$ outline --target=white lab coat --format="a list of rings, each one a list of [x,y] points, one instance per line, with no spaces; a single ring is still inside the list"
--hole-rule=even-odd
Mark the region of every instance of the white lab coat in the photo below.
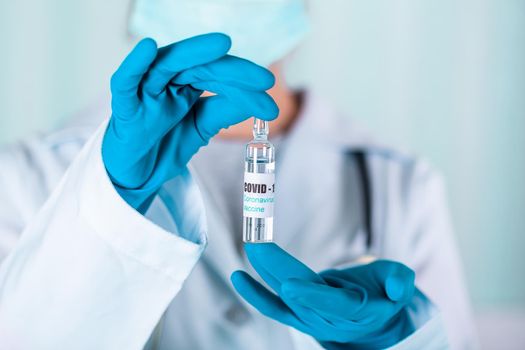
[[[91,126],[71,126],[52,134],[8,147],[0,153],[0,268],[0,349],[210,349],[318,349],[319,345],[311,338],[259,315],[234,292],[228,278],[233,269],[251,269],[239,250],[238,237],[232,237],[227,217],[221,212],[221,199],[213,189],[213,176],[199,172],[199,155],[193,161],[193,169],[164,185],[145,217],[127,205],[115,191],[105,171],[100,152],[105,122],[95,132]],[[445,348],[448,340],[454,349],[467,349],[474,345],[470,316],[459,263],[452,236],[441,179],[426,163],[376,144],[315,97],[308,94],[302,114],[287,139],[286,154],[277,182],[281,189],[276,196],[276,236],[279,244],[315,269],[344,265],[365,253],[404,262],[417,272],[417,286],[433,300],[437,308],[427,298],[415,298],[411,306],[411,317],[418,330],[393,348],[400,349]],[[359,200],[349,200],[339,182],[349,178],[350,189],[359,190],[354,174],[343,175],[341,153],[354,147],[367,150],[372,183],[374,243],[371,251],[365,251]],[[316,159],[315,167],[307,166],[305,159]],[[313,189],[307,193],[301,190],[305,187]]]

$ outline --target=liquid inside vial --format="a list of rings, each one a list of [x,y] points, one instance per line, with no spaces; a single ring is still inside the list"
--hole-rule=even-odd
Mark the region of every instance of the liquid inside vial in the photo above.
[[[275,163],[274,146],[267,140],[268,130],[267,122],[256,119],[254,125],[254,139],[246,145],[244,185],[243,204],[243,240],[246,242],[256,243],[269,242],[273,241],[273,213],[275,186]]]

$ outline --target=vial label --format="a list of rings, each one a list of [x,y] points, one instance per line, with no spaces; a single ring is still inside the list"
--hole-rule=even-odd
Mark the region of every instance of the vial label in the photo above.
[[[244,179],[243,210],[243,215],[247,217],[264,218],[273,217],[275,185],[275,174],[271,173],[256,173],[244,172]]]

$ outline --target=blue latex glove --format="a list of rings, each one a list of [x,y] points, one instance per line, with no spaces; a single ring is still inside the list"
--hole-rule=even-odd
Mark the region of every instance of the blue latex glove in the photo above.
[[[404,265],[396,262],[381,260],[365,265],[339,270],[328,270],[318,274],[273,243],[245,244],[245,250],[251,264],[261,277],[275,293],[267,289],[245,272],[237,271],[232,274],[231,279],[236,290],[243,298],[263,314],[284,324],[288,325],[312,336],[328,349],[377,349],[394,345],[410,334],[413,330],[405,309],[414,295],[414,272]]]
[[[126,58],[111,79],[112,105],[112,115],[103,140],[102,154],[105,166],[118,192],[132,206],[143,213],[163,183],[182,173],[191,157],[221,129],[240,122],[252,116],[271,121],[278,116],[278,108],[273,100],[265,91],[274,85],[274,77],[269,71],[251,62],[227,54],[231,46],[231,39],[224,34],[212,33],[195,37],[158,49],[152,39],[142,39]],[[214,92],[215,96],[201,97],[203,90]]]

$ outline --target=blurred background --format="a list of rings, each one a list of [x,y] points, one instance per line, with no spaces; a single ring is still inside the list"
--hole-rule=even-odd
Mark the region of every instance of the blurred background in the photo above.
[[[483,347],[487,349],[525,349],[525,343],[525,206],[525,82],[525,0],[326,0],[309,2],[313,24],[310,38],[290,59],[288,74],[290,81],[297,86],[307,86],[334,103],[351,117],[363,123],[379,137],[426,157],[444,173],[447,181],[452,212]],[[0,58],[0,145],[56,127],[70,116],[89,106],[109,90],[109,77],[135,41],[127,35],[126,25],[130,0],[94,0],[81,2],[62,0],[0,0],[0,40],[3,49]]]

